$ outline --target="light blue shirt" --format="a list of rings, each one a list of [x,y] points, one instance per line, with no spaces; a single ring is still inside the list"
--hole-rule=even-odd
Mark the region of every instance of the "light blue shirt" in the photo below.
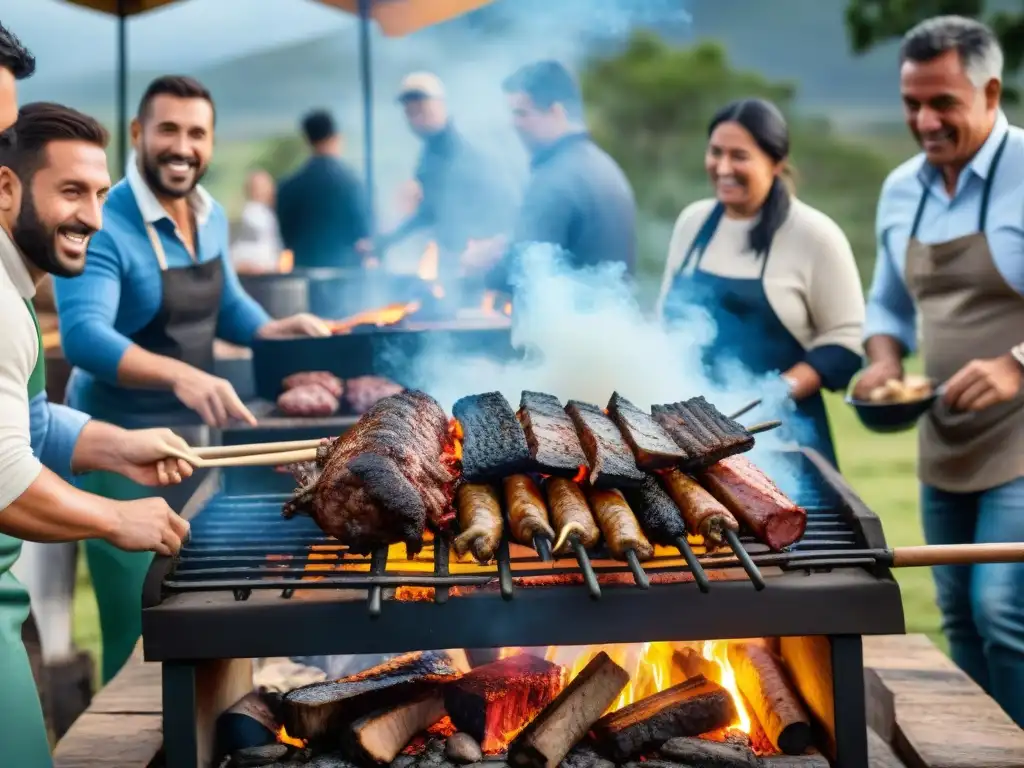
[[[1000,111],[990,136],[960,175],[954,195],[947,195],[940,172],[925,161],[923,152],[909,160],[890,173],[882,187],[876,218],[877,256],[873,280],[868,296],[865,336],[888,335],[897,338],[910,353],[916,350],[916,307],[905,282],[906,251],[916,211],[925,187],[928,196],[915,237],[924,244],[940,243],[977,232],[985,182],[992,173],[992,161],[1002,139],[1009,132],[1009,137],[993,177],[985,229],[996,268],[1013,289],[1024,295],[1024,130],[1009,124],[1005,114]]]
[[[88,415],[65,406],[49,402],[46,393],[42,392],[34,397],[30,402],[30,422],[32,451],[42,464],[66,480],[72,477],[71,463],[74,450],[81,432],[90,419]]]

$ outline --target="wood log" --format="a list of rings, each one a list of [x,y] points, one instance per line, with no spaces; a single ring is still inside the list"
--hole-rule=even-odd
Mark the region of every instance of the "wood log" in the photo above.
[[[629,681],[628,673],[612,661],[606,653],[601,650],[562,691],[511,743],[508,752],[509,765],[519,768],[556,768],[575,745],[579,742],[607,708],[614,702]]]
[[[445,716],[443,693],[438,689],[413,700],[369,714],[353,722],[347,731],[345,740],[346,752],[355,759],[371,761],[378,764],[391,762],[415,735],[425,730]]]
[[[583,743],[574,747],[564,759],[560,765],[560,768],[616,768],[615,763],[602,756],[591,744]]]
[[[286,694],[282,701],[282,722],[290,736],[314,742],[335,742],[348,724],[358,718],[384,708],[402,703],[434,689],[438,684],[456,679],[460,674],[449,655],[443,652],[414,652],[396,657],[384,663],[340,680],[316,683],[298,688]]]
[[[530,654],[518,654],[474,669],[444,689],[445,707],[454,725],[477,741],[485,752],[491,753],[505,749],[511,737],[516,734],[560,693],[565,683],[565,671],[563,667]]]
[[[758,761],[759,768],[830,768],[830,762],[818,751],[812,749],[801,755],[783,755],[761,756]]]
[[[686,680],[702,674],[708,680],[721,684],[721,668],[718,662],[706,658],[699,652],[692,648],[684,648],[673,651],[673,662],[684,674]]]
[[[727,742],[717,742],[696,738],[674,738],[664,743],[658,752],[663,758],[686,765],[701,766],[701,768],[758,768],[756,758],[750,747],[733,745]]]
[[[602,717],[593,727],[595,736],[605,752],[619,762],[640,756],[658,747],[672,738],[698,735],[727,726],[738,720],[738,714],[731,696],[725,688],[698,675],[683,683],[655,694]]]
[[[736,676],[737,686],[745,697],[772,744],[786,755],[802,755],[812,743],[812,732],[810,718],[803,704],[794,690],[780,661],[763,645],[747,643],[731,643],[728,647],[728,658]]]

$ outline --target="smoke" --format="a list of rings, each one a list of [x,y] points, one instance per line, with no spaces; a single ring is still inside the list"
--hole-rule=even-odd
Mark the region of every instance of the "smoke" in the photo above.
[[[427,342],[415,359],[401,359],[391,352],[382,359],[385,369],[402,371],[402,383],[430,393],[449,413],[455,401],[469,394],[499,390],[515,408],[523,390],[550,392],[565,402],[571,398],[604,406],[614,391],[643,408],[703,395],[726,415],[759,398],[762,404],[741,419],[746,425],[780,418],[789,429],[760,434],[750,457],[786,489],[798,481],[790,462],[779,459],[775,449],[799,437],[793,406],[785,385],[777,374],[755,375],[736,361],[712,376],[704,364],[705,350],[715,342],[716,328],[709,314],[697,307],[672,327],[643,314],[624,276],[623,264],[606,264],[573,270],[553,245],[535,244],[525,247],[510,280],[515,291],[512,344],[523,356],[512,360],[461,351],[443,337]]]

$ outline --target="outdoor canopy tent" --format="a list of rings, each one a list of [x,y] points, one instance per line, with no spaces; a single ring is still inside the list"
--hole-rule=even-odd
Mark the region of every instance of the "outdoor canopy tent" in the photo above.
[[[323,3],[360,16],[360,72],[363,102],[365,155],[365,180],[371,220],[375,229],[374,205],[372,76],[370,58],[370,19],[374,20],[386,36],[393,37],[408,35],[420,29],[455,17],[489,4],[493,0],[317,0]],[[127,151],[128,106],[127,101],[127,18],[183,0],[64,0],[67,2],[116,16],[118,20],[117,70],[117,138],[118,168],[123,174]]]

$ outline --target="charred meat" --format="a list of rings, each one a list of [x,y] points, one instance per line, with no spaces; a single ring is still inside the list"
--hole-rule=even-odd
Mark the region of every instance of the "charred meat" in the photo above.
[[[534,469],[541,474],[569,477],[576,477],[581,467],[588,468],[588,463],[572,420],[566,413],[559,399],[549,394],[527,391],[522,391],[518,416],[526,437],[530,455],[535,465]]]
[[[565,409],[575,426],[588,461],[589,469],[588,481],[594,486],[601,488],[618,488],[640,485],[646,476],[637,466],[634,456],[615,423],[598,406],[570,399]]]
[[[632,450],[637,466],[646,472],[678,465],[689,459],[688,455],[655,420],[652,416],[615,392],[608,403],[607,410],[608,414],[616,424],[626,442]]]
[[[726,529],[736,531],[739,527],[738,522],[727,508],[690,476],[676,469],[670,469],[661,474],[667,491],[681,511],[689,533],[703,536],[707,543],[716,546],[724,544],[724,533]]]
[[[346,381],[345,385],[344,400],[350,410],[356,414],[364,414],[375,404],[382,399],[402,392],[404,388],[400,385],[386,378],[377,376],[361,376]]]
[[[530,463],[530,454],[525,435],[509,403],[499,391],[461,398],[453,405],[453,414],[460,424],[462,432],[462,467],[464,479],[468,482],[486,482],[526,471]]]
[[[626,490],[625,494],[628,501],[649,540],[657,544],[667,546],[675,546],[680,539],[685,539],[687,533],[681,510],[653,476],[648,475],[639,488]]]
[[[743,426],[723,414],[703,397],[696,397],[686,401],[652,407],[652,417],[688,455],[683,468],[689,470],[705,468],[724,458],[750,450],[754,444],[754,438]]]

